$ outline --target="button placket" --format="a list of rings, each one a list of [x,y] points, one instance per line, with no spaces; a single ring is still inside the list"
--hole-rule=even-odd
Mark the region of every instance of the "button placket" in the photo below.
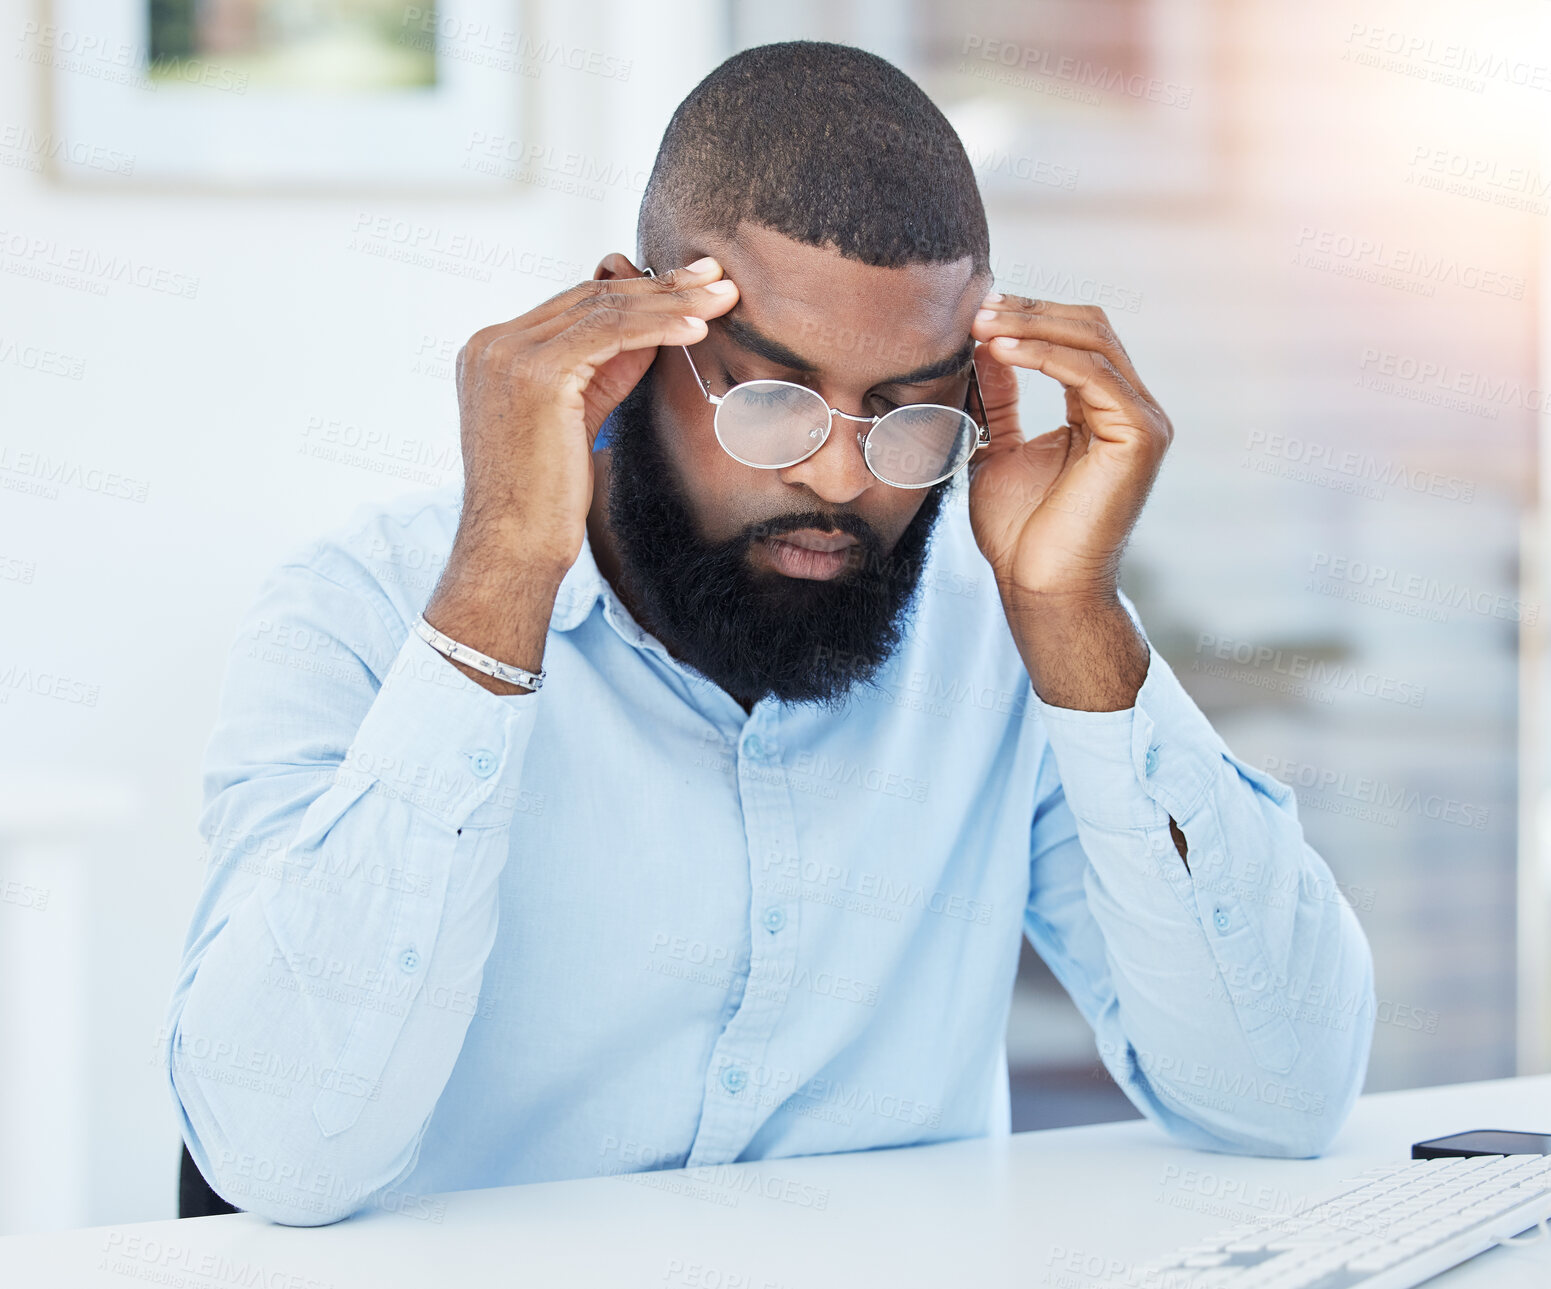
[[[778,716],[771,702],[758,703],[734,743],[750,885],[748,972],[741,997],[712,1051],[700,1126],[688,1159],[689,1166],[734,1160],[775,1105],[762,1088],[787,1086],[760,1069],[780,1062],[771,1056],[770,1039],[786,1005],[790,984],[796,972],[797,911],[765,878],[765,857],[796,852],[796,827],[791,795],[780,759],[780,742],[773,730]]]

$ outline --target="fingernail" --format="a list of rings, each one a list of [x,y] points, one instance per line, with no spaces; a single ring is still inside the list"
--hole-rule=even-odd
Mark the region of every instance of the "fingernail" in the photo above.
[[[686,269],[693,273],[707,272],[717,267],[717,262],[713,257],[705,256],[687,265]]]
[[[1016,337],[1006,336],[999,336],[991,339],[990,344],[999,348],[1005,349],[1013,347],[1018,343]]]
[[[737,288],[733,282],[724,278],[709,283],[702,289],[714,295],[728,295],[736,292]]]
[[[984,297],[983,303],[992,303],[1000,301],[1004,298],[1003,293],[999,292],[992,292]]]
[[[707,323],[702,319],[693,315],[682,315],[684,321],[692,325],[692,328],[696,330],[703,330],[707,329]]]
[[[990,309],[982,309],[977,312],[975,319],[977,321],[988,321],[993,319],[997,316],[995,311]]]

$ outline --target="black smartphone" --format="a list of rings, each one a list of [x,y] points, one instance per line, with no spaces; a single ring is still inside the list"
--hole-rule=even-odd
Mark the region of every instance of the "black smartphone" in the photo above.
[[[1412,1160],[1489,1155],[1528,1154],[1551,1154],[1551,1134],[1544,1134],[1499,1130],[1475,1130],[1415,1143],[1410,1150]]]

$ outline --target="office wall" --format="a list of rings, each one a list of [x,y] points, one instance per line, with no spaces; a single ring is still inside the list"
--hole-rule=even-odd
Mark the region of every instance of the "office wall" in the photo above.
[[[1116,328],[1177,428],[1177,442],[1128,557],[1127,581],[1160,648],[1239,753],[1317,788],[1303,793],[1307,832],[1355,901],[1375,947],[1384,1012],[1369,1086],[1389,1088],[1514,1070],[1517,674],[1519,567],[1520,524],[1535,504],[1536,273],[1547,217],[1484,197],[1430,186],[1461,157],[1518,165],[1545,113],[1543,92],[1489,76],[1480,91],[1427,80],[1425,60],[1375,65],[1354,26],[1412,32],[1514,52],[1532,19],[1513,5],[1453,16],[1441,6],[1250,3],[1180,9],[1206,19],[1198,112],[1216,163],[1209,187],[1193,195],[1083,193],[1102,159],[1056,146],[1043,160],[1078,172],[1071,192],[1001,191],[989,204],[1001,262],[1112,289]],[[0,856],[42,900],[0,902],[0,1015],[22,1017],[3,1054],[51,1072],[30,1086],[69,1115],[68,1161],[30,1226],[150,1219],[173,1212],[177,1139],[153,1047],[200,875],[198,768],[235,622],[269,566],[361,503],[455,475],[457,432],[449,360],[473,329],[522,312],[612,249],[631,250],[636,197],[629,182],[578,197],[538,181],[499,199],[340,193],[312,197],[58,188],[30,167],[25,131],[47,132],[41,66],[8,56],[0,97],[0,173],[0,530]],[[727,51],[724,43],[802,34],[870,43],[918,74],[971,134],[976,76],[954,66],[993,37],[1030,49],[1029,7],[816,6],[789,28],[708,2],[668,7],[530,5],[525,19],[583,46],[634,58],[628,82],[550,67],[536,80],[542,140],[642,172],[675,101]],[[1074,1015],[1030,961],[1011,1038],[1014,1060],[1031,1072],[1085,1068],[1092,1055]],[[396,221],[508,244],[536,267],[473,281],[451,255],[421,266],[394,259]],[[40,276],[43,259],[78,252],[125,258],[198,281],[193,300],[118,280],[99,293]],[[1366,583],[1374,566],[1468,588],[1464,608]],[[37,1106],[0,1098],[0,1141],[36,1140]],[[1090,115],[1140,123],[1167,109],[1109,92]],[[0,0],[0,34],[18,52],[37,5]],[[1059,97],[1060,73],[1025,71],[1028,116]],[[1060,401],[1030,380],[1028,415],[1054,418]],[[41,692],[16,678],[46,671],[70,680]],[[83,482],[46,485],[39,456]],[[130,481],[122,498],[100,484],[107,473]],[[20,356],[39,349],[58,356],[43,369]],[[12,1052],[21,1031],[45,1049]]]

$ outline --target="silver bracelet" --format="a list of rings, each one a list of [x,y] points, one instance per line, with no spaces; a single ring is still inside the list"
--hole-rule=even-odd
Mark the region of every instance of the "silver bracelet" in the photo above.
[[[414,628],[419,636],[444,656],[469,666],[491,677],[536,691],[542,686],[546,673],[543,668],[536,674],[525,669],[500,662],[453,640],[429,624],[422,614],[417,617]]]

